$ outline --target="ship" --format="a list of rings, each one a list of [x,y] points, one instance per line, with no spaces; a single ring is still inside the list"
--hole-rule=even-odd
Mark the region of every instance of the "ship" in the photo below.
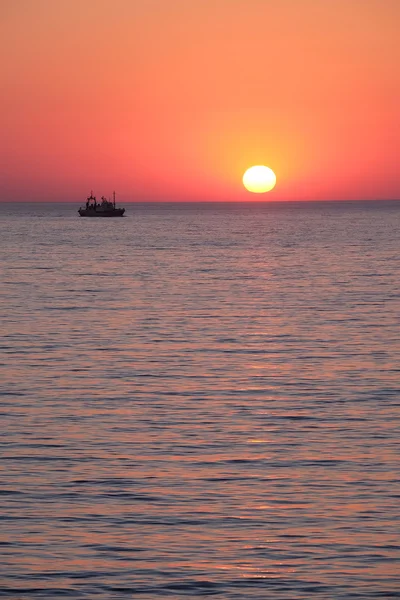
[[[103,196],[101,197],[101,201],[98,203],[95,196],[93,196],[93,190],[90,196],[87,197],[86,204],[85,208],[79,208],[78,212],[81,217],[122,217],[125,212],[125,208],[117,208],[115,201],[115,192],[113,192],[113,201],[109,200]]]

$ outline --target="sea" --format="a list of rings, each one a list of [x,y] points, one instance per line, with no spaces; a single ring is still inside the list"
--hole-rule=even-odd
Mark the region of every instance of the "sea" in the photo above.
[[[400,201],[363,202],[173,203],[127,203],[126,217],[113,219],[79,218],[76,203],[0,203],[1,299],[0,597],[14,599],[169,599],[213,597],[229,600],[262,599],[400,599]]]

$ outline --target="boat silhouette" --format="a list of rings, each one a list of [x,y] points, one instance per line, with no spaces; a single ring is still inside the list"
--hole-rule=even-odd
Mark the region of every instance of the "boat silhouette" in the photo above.
[[[125,208],[117,208],[115,202],[115,192],[113,192],[113,201],[109,200],[103,196],[101,197],[101,201],[98,203],[95,196],[93,196],[93,191],[91,191],[91,195],[87,197],[86,204],[85,208],[80,207],[78,212],[81,217],[122,217],[125,212]]]

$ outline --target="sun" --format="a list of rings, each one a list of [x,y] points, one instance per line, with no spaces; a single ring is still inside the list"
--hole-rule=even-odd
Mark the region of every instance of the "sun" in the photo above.
[[[246,170],[243,176],[243,183],[245,188],[249,191],[255,193],[264,193],[273,189],[276,184],[276,174],[268,167],[260,165],[256,166],[253,166]]]

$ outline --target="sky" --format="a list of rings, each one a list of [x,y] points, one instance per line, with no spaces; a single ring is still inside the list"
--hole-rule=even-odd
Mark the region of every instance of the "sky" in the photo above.
[[[0,199],[11,201],[83,201],[92,189],[97,196],[110,195],[115,188],[120,201],[198,201],[400,199],[400,35],[400,0],[0,0],[0,89]],[[260,164],[268,165],[277,175],[277,186],[268,194],[252,194],[243,188],[242,176],[247,167]]]

